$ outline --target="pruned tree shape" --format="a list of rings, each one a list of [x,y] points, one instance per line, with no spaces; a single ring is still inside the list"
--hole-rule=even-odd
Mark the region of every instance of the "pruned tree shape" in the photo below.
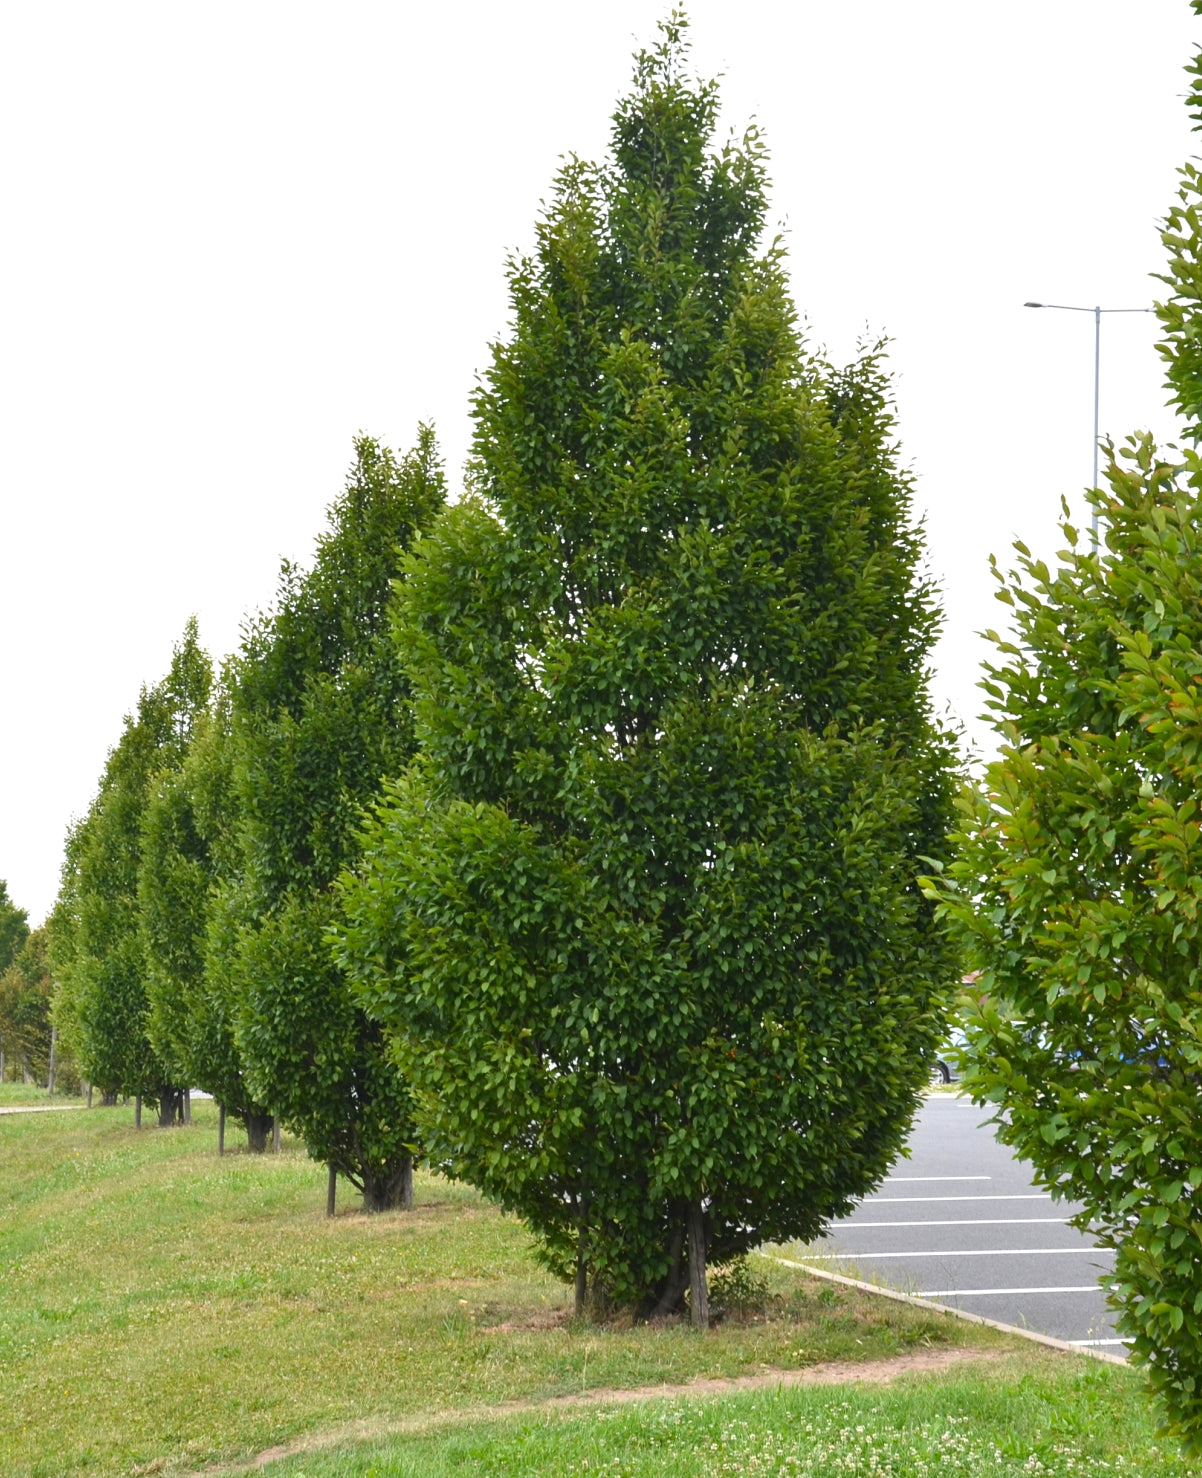
[[[894,448],[879,346],[839,375],[801,349],[779,242],[759,251],[767,211],[763,145],[755,131],[714,151],[717,88],[687,77],[684,21],[675,15],[636,62],[634,90],[616,110],[610,164],[567,163],[539,227],[536,253],[510,262],[513,334],[497,346],[476,398],[474,491],[419,542],[398,599],[397,642],[413,684],[421,756],[379,807],[357,875],[343,879],[348,921],[338,952],[413,1083],[433,1159],[524,1217],[583,1308],[629,1307],[649,1316],[690,1309],[704,1323],[706,1260],[727,1261],[767,1238],[812,1237],[877,1183],[903,1143],[939,1032],[938,999],[951,963],[914,880],[920,854],[939,855],[949,816],[951,743],[932,725],[923,677],[937,617]]]

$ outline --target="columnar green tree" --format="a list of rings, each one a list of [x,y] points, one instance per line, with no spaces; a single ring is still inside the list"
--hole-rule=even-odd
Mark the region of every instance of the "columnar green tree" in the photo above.
[[[0,970],[6,969],[13,960],[29,934],[28,916],[27,911],[18,907],[9,896],[6,882],[0,878]]]
[[[348,921],[337,948],[417,1091],[433,1157],[526,1219],[552,1268],[575,1282],[580,1306],[619,1303],[650,1315],[690,1307],[705,1322],[705,1259],[727,1260],[766,1238],[812,1237],[878,1182],[902,1145],[929,1068],[950,961],[915,882],[919,855],[940,853],[949,816],[949,743],[932,725],[923,673],[937,618],[898,466],[877,352],[836,375],[801,350],[779,244],[760,252],[766,209],[763,147],[754,133],[713,153],[717,92],[684,76],[683,22],[675,17],[637,64],[634,90],[615,113],[611,165],[567,164],[530,256],[511,263],[512,337],[497,346],[476,401],[475,490],[421,541],[400,594],[398,642],[413,680],[422,756],[378,808],[358,877],[344,879]]]
[[[147,968],[138,894],[143,822],[151,787],[160,771],[179,766],[187,750],[193,724],[207,704],[212,678],[208,657],[199,646],[194,620],[189,622],[167,675],[158,685],[142,690],[135,712],[126,718],[124,732],[107,759],[96,799],[68,837],[62,887],[50,930],[51,955],[58,987],[55,1011],[86,1078],[111,1099],[116,1093],[139,1095],[158,1104],[161,1122],[170,1123],[181,1107],[183,1082],[152,1047],[147,1034]]]
[[[29,931],[27,911],[17,907],[9,896],[6,882],[0,878],[0,974],[9,967],[28,935]],[[6,1052],[11,1053],[11,1045],[8,1041],[8,1030],[0,1019],[0,1058]]]
[[[1019,545],[1019,568],[1002,579],[999,596],[1013,611],[1014,630],[984,683],[1002,741],[1000,757],[961,799],[960,860],[929,884],[981,976],[969,1006],[969,1087],[978,1101],[998,1106],[998,1136],[1018,1149],[1052,1192],[1083,1204],[1077,1222],[1117,1252],[1109,1284],[1122,1332],[1162,1401],[1169,1429],[1196,1451],[1202,1450],[1202,923],[1202,462],[1194,451],[1164,459],[1145,437],[1109,464],[1109,490],[1094,497],[1104,532],[1100,549],[1081,537],[1064,516],[1065,549],[1053,571]],[[1170,390],[1194,441],[1202,431],[1202,175],[1190,164],[1164,230],[1171,298],[1162,308]],[[1202,61],[1194,61],[1193,114],[1202,128]]]
[[[391,583],[399,573],[401,552],[442,506],[445,486],[431,429],[422,427],[415,451],[400,459],[371,439],[361,436],[346,491],[330,508],[329,523],[309,572],[285,565],[275,608],[251,625],[231,672],[230,705],[242,852],[238,880],[219,889],[210,925],[208,968],[237,1001],[236,1036],[244,1072],[254,1093],[302,1136],[310,1152],[359,1187],[370,1210],[404,1203],[410,1194],[414,1139],[409,1092],[384,1047],[381,1029],[360,1009],[323,939],[336,914],[333,879],[358,856],[357,832],[363,807],[378,795],[383,775],[403,769],[413,750],[408,688],[386,621]]]
[[[40,927],[29,932],[7,968],[0,972],[0,1048],[8,1062],[39,1083],[48,1083],[52,1054],[55,1062],[55,1084],[58,1090],[74,1091],[78,1086],[78,1075],[74,1062],[61,1045],[53,1047],[53,1024],[51,1014],[53,983],[50,969],[46,928]]]
[[[271,1109],[255,1099],[246,1082],[234,1034],[235,1004],[223,972],[207,969],[215,893],[240,875],[239,808],[235,780],[228,691],[222,690],[211,708],[196,719],[187,752],[178,768],[163,769],[152,783],[142,827],[139,900],[146,959],[147,1032],[154,1049],[180,1080],[209,1092],[225,1109],[243,1119],[252,1151],[265,1151],[272,1120]]]

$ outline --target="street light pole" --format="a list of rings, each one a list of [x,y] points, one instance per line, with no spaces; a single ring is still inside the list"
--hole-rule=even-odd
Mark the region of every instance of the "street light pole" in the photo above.
[[[1099,419],[1100,395],[1100,345],[1101,317],[1103,313],[1149,313],[1155,310],[1148,308],[1104,308],[1096,305],[1092,308],[1073,305],[1063,305],[1029,301],[1023,305],[1028,308],[1043,308],[1070,311],[1092,312],[1095,319],[1095,362],[1092,486],[1095,491],[1099,488],[1098,459],[1100,434]],[[1093,545],[1098,545],[1099,518],[1096,505],[1092,513],[1091,526]]]

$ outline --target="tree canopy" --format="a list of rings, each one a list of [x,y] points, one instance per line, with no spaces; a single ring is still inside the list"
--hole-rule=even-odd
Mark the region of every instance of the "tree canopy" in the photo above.
[[[311,1152],[361,1189],[370,1210],[390,1206],[407,1197],[415,1138],[408,1090],[385,1048],[380,1027],[365,1016],[323,940],[337,907],[331,884],[341,869],[357,860],[361,811],[378,794],[383,776],[407,765],[414,747],[406,678],[388,629],[387,608],[403,551],[441,508],[445,488],[432,430],[422,426],[415,449],[401,459],[372,439],[360,436],[347,488],[329,510],[329,524],[310,570],[284,565],[275,606],[252,623],[229,671],[230,755],[236,822],[237,865],[215,885],[205,960],[213,994],[233,1001],[233,1027],[242,1069],[251,1092],[300,1134]]]
[[[675,16],[637,59],[633,92],[616,109],[609,164],[567,163],[538,227],[536,252],[510,263],[513,334],[497,345],[475,402],[474,491],[419,541],[398,594],[397,649],[412,682],[421,755],[378,807],[357,874],[343,877],[347,921],[336,949],[414,1086],[432,1158],[526,1218],[552,1268],[575,1281],[581,1306],[619,1303],[649,1314],[690,1306],[704,1323],[706,1258],[724,1261],[769,1238],[810,1237],[878,1182],[904,1142],[940,1029],[939,1003],[952,963],[914,879],[920,855],[941,855],[949,813],[951,744],[932,722],[923,675],[938,618],[896,453],[879,348],[836,374],[800,345],[779,242],[761,249],[766,215],[765,153],[756,132],[715,149],[716,87],[687,77],[684,22]]]
[[[108,756],[95,801],[69,834],[61,889],[49,930],[51,957],[59,987],[54,1012],[87,1080],[107,1094],[140,1095],[157,1103],[164,1120],[177,1110],[183,1083],[151,1045],[148,1035],[147,965],[138,894],[144,817],[152,784],[161,771],[178,767],[187,751],[193,724],[208,702],[212,678],[210,660],[200,648],[194,619],[189,622],[164,680],[142,691],[134,712],[126,717],[123,735]]]
[[[10,965],[29,934],[28,917],[27,911],[18,907],[9,896],[5,880],[0,880],[0,972]]]

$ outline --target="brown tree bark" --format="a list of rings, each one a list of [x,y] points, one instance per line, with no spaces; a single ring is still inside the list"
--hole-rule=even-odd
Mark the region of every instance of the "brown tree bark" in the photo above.
[[[337,1170],[332,1163],[329,1167],[328,1178],[327,1201],[326,1215],[330,1218],[334,1217],[336,1204]]]
[[[224,1156],[224,1144],[226,1112],[224,1104],[219,1104],[219,1111],[218,1134],[218,1153],[219,1157]]]

